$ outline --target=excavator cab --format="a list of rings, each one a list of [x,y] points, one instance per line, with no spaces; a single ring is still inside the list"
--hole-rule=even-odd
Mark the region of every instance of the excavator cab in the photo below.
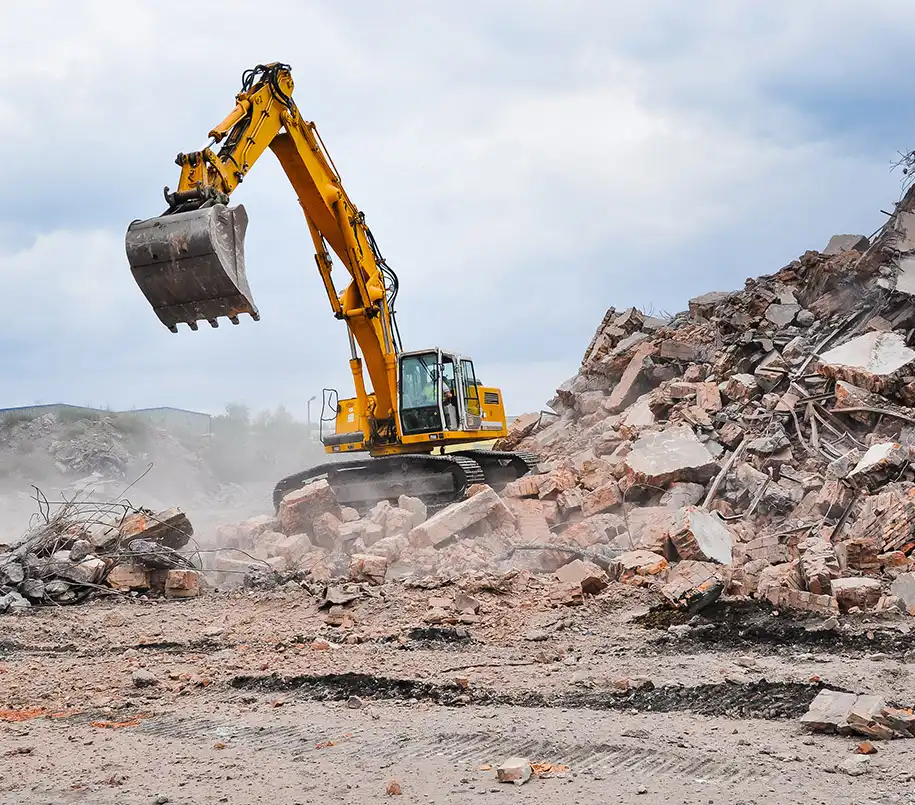
[[[226,317],[234,324],[238,324],[240,315],[247,312],[255,321],[260,319],[245,273],[244,240],[248,219],[243,205],[228,207],[219,203],[191,210],[172,213],[130,224],[126,237],[127,258],[135,280],[161,322],[176,333],[178,323],[186,323],[193,331],[198,329],[197,321],[206,321],[216,328],[220,316]]]
[[[399,407],[401,430],[404,436],[428,434],[431,441],[439,433],[481,430],[482,416],[478,386],[471,361],[459,355],[438,350],[402,353],[399,358]]]

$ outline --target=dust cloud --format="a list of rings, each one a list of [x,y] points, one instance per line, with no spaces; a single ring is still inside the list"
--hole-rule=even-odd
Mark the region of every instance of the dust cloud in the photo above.
[[[194,526],[196,542],[203,547],[215,547],[216,526],[272,511],[272,490],[278,479],[325,461],[326,455],[316,436],[281,407],[273,412],[253,413],[241,405],[228,405],[224,414],[212,418],[210,432],[204,435],[179,426],[163,428],[136,414],[60,409],[50,413],[14,412],[0,418],[0,544],[10,544],[25,532],[42,507],[38,499],[46,499],[53,511],[57,502],[76,499],[106,502],[124,500],[131,505],[159,511],[174,506],[186,512]]]

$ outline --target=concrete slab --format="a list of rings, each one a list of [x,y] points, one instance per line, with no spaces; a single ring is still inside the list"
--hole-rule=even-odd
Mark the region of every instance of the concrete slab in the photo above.
[[[772,323],[779,327],[785,327],[792,323],[797,315],[802,309],[799,304],[772,304],[766,309],[765,318]]]
[[[657,486],[664,486],[675,481],[705,482],[712,478],[718,469],[718,465],[704,445],[699,442],[689,426],[676,426],[657,433],[651,433],[637,440],[624,460],[631,486],[639,483]]]
[[[846,719],[858,698],[857,694],[825,689],[820,691],[814,699],[805,715],[801,717],[800,721],[803,726],[811,730],[819,732],[836,732],[846,727]]]
[[[863,252],[869,247],[870,243],[867,237],[863,235],[847,234],[838,234],[832,236],[822,254],[831,255],[835,255],[845,251],[854,250],[854,251]]]
[[[915,351],[906,346],[905,339],[898,333],[886,333],[874,331],[859,336],[842,345],[826,351],[820,357],[820,363],[835,370],[846,367],[864,375],[876,375],[880,377],[888,377],[899,371],[915,360]],[[836,378],[855,383],[855,378],[838,376],[845,373],[835,373]],[[870,391],[874,391],[870,384],[858,383]]]

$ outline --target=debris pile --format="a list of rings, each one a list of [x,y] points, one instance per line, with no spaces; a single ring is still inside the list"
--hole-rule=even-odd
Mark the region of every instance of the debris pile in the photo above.
[[[520,416],[499,448],[523,449],[541,456],[540,472],[508,485],[503,493],[509,506],[543,514],[553,542],[616,555],[608,571],[628,583],[657,584],[667,601],[693,610],[721,593],[758,597],[778,607],[828,614],[862,611],[915,612],[915,470],[915,348],[915,190],[910,190],[873,243],[859,236],[835,236],[823,253],[809,251],[774,275],[748,280],[742,291],[709,293],[691,300],[687,311],[664,321],[634,310],[609,309],[586,351],[578,374],[559,388],[547,414]]]
[[[671,605],[694,612],[723,595],[760,598],[775,606],[825,615],[864,611],[915,614],[915,409],[915,297],[915,188],[872,243],[859,236],[835,236],[823,253],[810,251],[775,274],[749,280],[742,291],[709,293],[691,300],[687,311],[663,321],[634,310],[609,309],[586,351],[579,372],[559,388],[548,412],[520,416],[496,449],[522,449],[541,457],[537,471],[498,488],[471,486],[463,500],[430,514],[420,500],[383,501],[364,516],[339,504],[326,480],[319,480],[286,495],[275,517],[263,516],[221,530],[219,541],[236,552],[223,551],[213,564],[223,584],[256,568],[278,573],[300,572],[320,581],[343,577],[370,584],[408,574],[458,575],[485,570],[525,569],[555,574],[549,596],[556,606],[576,604],[613,581],[651,588]]]
[[[98,504],[85,501],[70,501],[63,504],[51,515],[45,502],[38,522],[14,546],[0,546],[0,613],[21,611],[35,605],[60,605],[80,603],[101,592],[142,593],[160,594],[174,598],[194,597],[201,591],[198,564],[183,550],[190,540],[194,530],[186,515],[174,508],[157,513],[123,504]]]
[[[855,734],[878,740],[915,737],[915,715],[911,710],[896,708],[888,705],[884,697],[876,694],[859,694],[823,689],[818,694],[801,720],[802,725],[813,732],[836,733],[846,735]]]

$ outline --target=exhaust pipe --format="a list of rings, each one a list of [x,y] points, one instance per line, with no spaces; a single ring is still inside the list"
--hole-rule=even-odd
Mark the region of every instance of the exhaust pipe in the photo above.
[[[198,329],[197,321],[208,321],[212,327],[218,326],[218,317],[225,316],[234,324],[238,324],[240,315],[247,312],[256,322],[260,318],[245,274],[244,255],[244,239],[248,218],[243,205],[230,208],[217,203],[209,207],[132,222],[128,228],[125,242],[128,261],[135,280],[161,322],[175,333],[179,323],[186,323],[193,331]]]

